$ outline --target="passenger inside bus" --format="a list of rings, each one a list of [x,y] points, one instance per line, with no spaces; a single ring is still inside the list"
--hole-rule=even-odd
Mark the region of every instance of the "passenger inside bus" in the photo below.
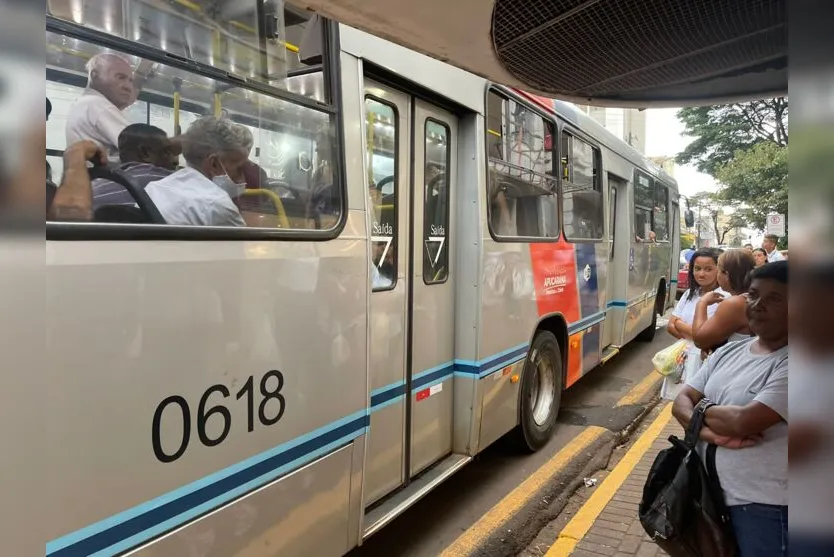
[[[233,199],[241,195],[246,187],[243,166],[247,162],[252,143],[252,133],[230,120],[208,116],[196,120],[182,137],[183,153],[187,166],[163,179],[149,184],[146,191],[168,224],[179,225],[224,226],[247,226]]]
[[[88,79],[87,87],[83,94],[69,110],[66,127],[66,139],[67,145],[86,139],[92,140],[105,149],[113,159],[117,154],[119,133],[130,123],[122,112],[135,102],[144,82],[151,76],[152,63],[143,59],[135,72],[127,60],[119,55],[111,53],[102,53],[92,57],[87,63]]]
[[[138,187],[146,188],[148,184],[168,176],[176,169],[180,149],[179,142],[173,142],[162,129],[146,124],[130,124],[119,134],[118,143],[120,164],[117,168]],[[122,186],[110,180],[104,179],[93,180],[93,209],[95,210],[105,205],[133,205],[135,201],[132,195]]]

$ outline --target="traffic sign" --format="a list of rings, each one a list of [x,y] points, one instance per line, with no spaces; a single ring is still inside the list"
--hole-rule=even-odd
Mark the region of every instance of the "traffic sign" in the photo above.
[[[766,230],[767,234],[772,234],[783,238],[786,234],[785,215],[781,214],[771,214],[767,216],[767,225]]]

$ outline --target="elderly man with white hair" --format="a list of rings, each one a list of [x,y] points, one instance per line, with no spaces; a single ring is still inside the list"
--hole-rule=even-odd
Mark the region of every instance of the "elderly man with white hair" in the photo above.
[[[182,137],[183,153],[187,166],[167,177],[149,184],[146,191],[168,224],[175,225],[227,226],[245,226],[245,222],[233,199],[242,194],[246,186],[243,169],[253,144],[253,136],[248,129],[227,119],[208,116],[196,120]]]
[[[88,77],[87,89],[69,110],[66,128],[67,146],[83,140],[91,140],[105,149],[112,157],[117,154],[118,138],[123,129],[130,124],[122,112],[135,102],[143,84],[150,74],[152,63],[144,60],[135,72],[126,58],[114,53],[101,53],[91,58],[87,63]]]

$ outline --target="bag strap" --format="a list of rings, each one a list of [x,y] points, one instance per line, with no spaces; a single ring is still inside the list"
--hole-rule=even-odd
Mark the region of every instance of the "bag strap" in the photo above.
[[[717,471],[716,460],[717,445],[713,444],[709,444],[706,449],[705,462],[707,470],[707,476],[709,484],[709,488],[713,496],[713,501],[722,520],[725,524],[729,522],[729,512],[727,508],[723,490]]]
[[[705,417],[705,406],[702,402],[707,399],[703,399],[695,407],[687,429],[685,435],[684,441],[690,448],[694,448],[697,443],[701,429],[702,429]]]

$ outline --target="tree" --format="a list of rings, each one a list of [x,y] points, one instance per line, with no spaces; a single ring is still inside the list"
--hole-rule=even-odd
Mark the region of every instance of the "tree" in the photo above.
[[[694,210],[699,220],[697,224],[699,237],[713,234],[717,245],[727,244],[727,237],[732,231],[747,227],[751,221],[751,215],[750,208],[744,206],[737,202],[724,199],[720,193],[700,192],[689,198],[690,207]]]
[[[723,185],[718,194],[718,199],[729,204],[744,202],[744,212],[746,220],[755,228],[762,229],[766,227],[766,216],[772,212],[788,215],[788,148],[771,142],[762,142],[745,151],[740,150],[736,152],[731,160],[716,169],[716,179]]]
[[[746,150],[760,143],[771,143],[785,148],[788,143],[788,100],[783,97],[773,99],[704,107],[687,107],[678,111],[677,116],[685,124],[685,134],[695,139],[675,158],[679,164],[694,164],[699,171],[715,176],[718,168],[730,162],[739,150]]]

